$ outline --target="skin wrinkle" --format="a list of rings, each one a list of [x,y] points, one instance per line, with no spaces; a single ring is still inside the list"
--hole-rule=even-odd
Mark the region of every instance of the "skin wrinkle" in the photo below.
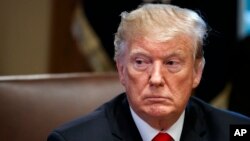
[[[135,38],[129,43],[127,48],[125,51],[124,58],[118,60],[128,60],[123,62],[117,62],[118,69],[120,76],[121,82],[125,87],[127,91],[128,99],[132,107],[140,117],[150,124],[153,127],[160,130],[164,129],[168,129],[178,118],[184,109],[189,98],[191,94],[192,88],[197,86],[194,82],[198,80],[199,81],[201,76],[198,76],[202,73],[195,73],[198,71],[203,71],[198,69],[194,69],[195,62],[193,57],[193,53],[192,40],[186,36],[177,36],[166,42],[158,42],[146,39],[147,38]],[[151,60],[148,68],[145,70],[138,70],[134,68],[133,59],[140,54],[147,57]],[[181,70],[177,72],[170,72],[167,67],[164,63],[164,61],[173,58],[177,58],[181,63]],[[161,79],[159,82],[159,77]]]
[[[202,51],[203,40],[207,31],[205,22],[196,13],[186,9],[182,9],[176,6],[152,4],[148,4],[128,13],[123,13],[122,16],[121,22],[115,35],[115,59],[121,83],[124,85],[129,103],[131,107],[139,117],[149,124],[152,127],[160,130],[167,129],[175,123],[185,108],[194,88],[196,88],[200,81],[205,62]]]

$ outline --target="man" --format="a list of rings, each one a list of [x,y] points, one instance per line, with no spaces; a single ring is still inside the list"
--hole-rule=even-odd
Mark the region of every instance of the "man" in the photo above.
[[[232,75],[233,74],[238,71],[241,67],[237,67],[237,71],[234,71],[231,67],[232,62],[236,59],[230,55],[234,55],[239,49],[236,45],[236,37],[237,33],[236,28],[237,6],[237,0],[222,0],[218,1],[200,0],[118,0],[109,0],[109,4],[107,1],[93,0],[81,0],[83,9],[86,16],[101,42],[104,49],[107,53],[110,58],[113,58],[114,52],[113,48],[110,46],[113,46],[113,34],[117,29],[120,19],[119,15],[122,11],[126,10],[130,10],[136,8],[139,4],[144,3],[171,3],[171,4],[195,10],[199,10],[199,13],[201,13],[206,21],[212,29],[209,33],[207,41],[204,47],[206,62],[206,66],[203,71],[202,79],[198,86],[194,92],[195,96],[207,102],[211,102],[213,100],[222,92],[229,81],[231,81]],[[239,109],[233,109],[240,113]],[[115,62],[111,63],[115,66]],[[242,104],[242,102],[238,105]]]
[[[193,11],[166,4],[145,4],[134,10],[129,13],[125,12],[121,14],[122,19],[115,37],[115,59],[121,83],[124,85],[126,92],[108,102],[87,116],[71,122],[57,129],[48,137],[48,141],[112,141],[116,141],[120,140],[129,141],[157,141],[157,138],[163,136],[173,141],[200,141],[204,140],[209,141],[225,141],[229,140],[229,125],[234,124],[250,124],[250,119],[242,115],[227,111],[222,111],[211,106],[192,96],[193,89],[197,87],[200,81],[205,62],[203,55],[202,45],[207,32],[205,23],[199,15]]]

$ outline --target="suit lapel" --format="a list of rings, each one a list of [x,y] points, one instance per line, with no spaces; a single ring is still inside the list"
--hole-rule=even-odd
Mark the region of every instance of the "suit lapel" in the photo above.
[[[115,141],[142,141],[142,139],[138,130],[132,118],[127,99],[125,94],[123,94],[119,96],[113,101],[112,110],[108,111],[107,115],[110,123],[111,129],[112,134]],[[187,106],[185,114],[184,124],[182,132],[180,141],[204,141],[207,135],[207,130],[206,132],[207,126],[205,120],[205,114],[195,102],[193,102],[193,98],[190,98],[190,100]]]
[[[201,109],[194,103],[193,102],[192,98],[191,98],[187,106],[185,116],[184,124],[182,133],[180,141],[201,141],[205,140],[206,134],[207,136],[207,130],[206,132],[207,126],[205,120],[205,116]]]
[[[112,133],[115,140],[117,141],[121,140],[126,141],[142,141],[140,134],[132,118],[131,112],[130,111],[128,102],[125,94],[121,94],[123,95],[119,96],[117,101],[115,101],[114,106],[113,113],[110,115],[112,115],[110,123],[113,127],[112,128]]]

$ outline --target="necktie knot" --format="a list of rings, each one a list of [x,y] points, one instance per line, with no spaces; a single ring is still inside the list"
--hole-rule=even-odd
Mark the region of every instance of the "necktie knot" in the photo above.
[[[169,134],[165,133],[160,133],[162,132],[159,133],[154,137],[152,141],[172,141],[172,138]]]

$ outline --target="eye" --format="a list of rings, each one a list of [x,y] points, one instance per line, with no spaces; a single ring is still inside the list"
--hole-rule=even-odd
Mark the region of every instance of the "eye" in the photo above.
[[[143,64],[144,63],[142,59],[137,59],[136,61],[135,59],[135,63],[139,65]]]
[[[175,59],[166,61],[166,63],[165,63],[169,71],[174,73],[180,71],[182,66],[180,61],[178,60],[173,60]]]
[[[170,65],[172,66],[177,64],[178,63],[172,60],[170,61],[169,61],[165,64]]]
[[[134,63],[134,68],[140,70],[145,70],[148,66],[150,62],[148,59],[142,58],[135,58],[134,62],[133,65]]]

